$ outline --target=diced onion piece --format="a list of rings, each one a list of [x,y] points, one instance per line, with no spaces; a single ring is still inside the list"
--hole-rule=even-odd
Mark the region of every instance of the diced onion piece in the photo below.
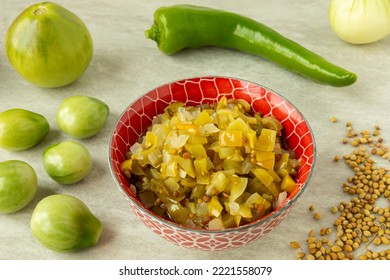
[[[215,218],[213,219],[209,222],[208,227],[211,230],[220,230],[225,228],[223,223],[221,219],[219,218]]]

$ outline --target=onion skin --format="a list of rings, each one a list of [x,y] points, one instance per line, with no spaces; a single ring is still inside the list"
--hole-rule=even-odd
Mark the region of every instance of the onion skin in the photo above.
[[[390,0],[372,0],[368,1],[360,0],[331,0],[328,11],[328,15],[331,27],[338,37],[344,41],[353,44],[369,44],[381,40],[390,34]]]

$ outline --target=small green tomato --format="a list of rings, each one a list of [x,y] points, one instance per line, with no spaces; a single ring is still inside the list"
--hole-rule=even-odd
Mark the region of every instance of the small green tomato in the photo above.
[[[13,213],[23,208],[29,204],[35,196],[37,189],[37,177],[36,173],[32,167],[24,161],[16,160],[8,160],[6,161],[0,162],[0,213]]]
[[[15,151],[19,151],[28,149],[36,145],[44,139],[48,133],[50,129],[47,119],[43,116],[34,112],[23,109],[16,108],[4,111],[0,113],[0,148]]]
[[[56,118],[58,126],[62,131],[75,138],[81,139],[90,137],[96,135],[105,125],[109,112],[109,108],[105,103],[98,99],[87,96],[73,96],[64,100],[58,109]]]
[[[46,148],[43,154],[43,159],[44,167],[48,175],[54,180],[62,184],[73,184],[82,180],[88,175],[92,167],[92,158],[89,152],[82,144],[72,141],[65,141],[60,143],[54,144]]]
[[[33,234],[39,242],[49,249],[60,252],[66,252],[75,251],[92,247],[99,241],[103,227],[99,219],[95,217],[86,204],[79,199],[70,195],[58,194],[45,197],[38,203],[33,212],[31,220],[31,229]]]

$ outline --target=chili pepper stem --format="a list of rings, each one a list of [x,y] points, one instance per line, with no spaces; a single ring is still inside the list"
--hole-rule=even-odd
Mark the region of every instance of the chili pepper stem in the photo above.
[[[145,37],[148,39],[150,39],[157,42],[158,43],[159,28],[157,24],[155,22],[151,27],[151,28],[145,31]]]

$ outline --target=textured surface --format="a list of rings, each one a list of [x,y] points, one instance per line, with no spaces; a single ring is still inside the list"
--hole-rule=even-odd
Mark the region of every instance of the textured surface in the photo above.
[[[340,143],[345,134],[345,122],[352,121],[357,130],[372,130],[375,124],[381,125],[383,138],[390,140],[389,106],[390,102],[389,51],[390,37],[374,44],[358,46],[350,45],[339,40],[331,29],[327,16],[328,0],[310,1],[228,0],[222,1],[194,0],[189,2],[234,11],[262,22],[329,60],[358,74],[358,81],[352,87],[334,88],[316,84],[287,71],[263,59],[234,51],[215,48],[206,48],[199,50],[186,50],[174,56],[167,56],[160,52],[153,41],[145,39],[144,31],[152,25],[154,10],[161,5],[181,3],[173,0],[161,1],[156,0],[142,1],[131,0],[99,1],[62,0],[56,1],[76,13],[88,26],[94,41],[94,55],[90,66],[82,78],[68,87],[53,90],[37,88],[22,80],[9,64],[4,49],[4,39],[7,28],[20,12],[35,1],[30,0],[0,1],[0,110],[20,107],[38,112],[46,116],[52,128],[47,138],[34,149],[16,153],[0,150],[0,160],[11,159],[24,159],[34,167],[39,177],[39,189],[36,197],[28,207],[17,213],[0,216],[0,259],[247,259],[295,259],[296,252],[288,243],[294,239],[304,245],[309,230],[330,226],[335,218],[329,209],[340,201],[350,199],[342,193],[341,185],[351,172],[342,162],[333,163],[334,155],[350,152],[350,148]],[[181,248],[159,237],[140,222],[118,190],[109,170],[108,163],[109,137],[121,113],[140,96],[161,85],[184,78],[206,76],[211,75],[236,77],[264,85],[285,97],[299,109],[310,123],[316,139],[317,157],[315,171],[307,188],[285,220],[267,236],[244,247],[227,251],[211,252]],[[104,129],[96,137],[81,141],[93,154],[94,164],[91,174],[79,184],[71,186],[62,186],[52,181],[45,172],[42,163],[42,152],[47,145],[70,138],[60,132],[55,121],[56,111],[63,99],[77,94],[91,95],[104,101],[110,106],[111,112]],[[74,253],[60,254],[49,251],[41,246],[31,234],[29,223],[32,211],[40,199],[52,193],[65,193],[75,195],[84,201],[102,222],[104,227],[101,239],[98,245],[90,250]],[[317,204],[317,210],[323,214],[321,221],[314,220],[308,208],[312,204]],[[338,123],[331,123],[331,117],[337,117]]]

